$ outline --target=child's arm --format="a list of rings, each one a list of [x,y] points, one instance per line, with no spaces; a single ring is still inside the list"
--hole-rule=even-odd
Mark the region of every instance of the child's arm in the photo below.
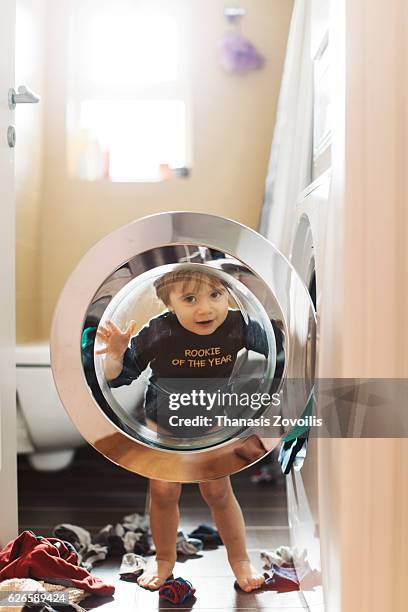
[[[100,326],[97,332],[97,336],[104,342],[105,347],[96,351],[97,355],[105,354],[104,367],[105,379],[109,381],[117,378],[122,371],[123,367],[123,358],[131,338],[135,331],[136,327],[136,322],[132,320],[123,333],[112,321],[107,320],[105,326]]]

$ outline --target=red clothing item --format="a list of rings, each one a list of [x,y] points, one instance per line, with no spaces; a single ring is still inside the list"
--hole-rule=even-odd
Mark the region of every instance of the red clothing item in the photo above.
[[[24,531],[18,537],[7,544],[0,552],[0,581],[11,578],[32,578],[52,583],[75,587],[100,596],[111,596],[114,592],[114,587],[105,583],[100,579],[91,575],[86,569],[77,566],[77,554],[64,542],[56,538],[44,538],[36,537],[31,531]]]
[[[285,563],[281,566],[272,563],[271,573],[265,573],[264,575],[266,579],[263,588],[276,591],[281,593],[300,590],[300,583],[302,586],[302,590],[313,590],[315,586],[321,585],[321,580],[320,573],[316,570],[311,570],[309,564],[300,570],[300,573],[298,574],[293,564]]]
[[[282,593],[301,590],[300,589],[299,581],[295,569],[293,565],[285,564],[284,566],[280,566],[273,564],[272,567],[272,574],[265,573],[264,575],[266,579],[263,587],[269,590],[273,590]]]

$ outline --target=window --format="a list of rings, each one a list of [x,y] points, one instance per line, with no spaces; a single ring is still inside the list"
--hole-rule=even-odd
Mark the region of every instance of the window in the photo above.
[[[191,167],[190,140],[190,112],[185,3],[179,2],[142,2],[87,0],[73,0],[71,17],[69,47],[70,71],[67,114],[68,154],[71,175],[87,180],[108,179],[112,181],[157,181],[179,174],[186,175],[186,168]]]

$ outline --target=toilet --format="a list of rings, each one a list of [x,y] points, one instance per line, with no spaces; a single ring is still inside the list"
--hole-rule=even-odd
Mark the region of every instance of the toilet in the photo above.
[[[16,346],[17,421],[17,447],[19,453],[27,454],[30,463],[36,470],[53,471],[63,469],[69,465],[73,458],[76,448],[86,444],[72,423],[61,403],[55,387],[50,364],[50,355],[49,342],[22,344]]]

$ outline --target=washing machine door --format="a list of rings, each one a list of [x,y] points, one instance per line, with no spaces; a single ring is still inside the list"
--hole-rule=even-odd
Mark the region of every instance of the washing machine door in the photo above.
[[[63,404],[83,437],[111,461],[129,470],[154,479],[182,482],[195,482],[217,478],[239,471],[265,456],[296,426],[312,394],[314,381],[316,322],[314,309],[308,291],[287,259],[264,237],[237,222],[213,215],[187,212],[170,212],[145,217],[115,231],[95,245],[83,258],[68,280],[61,294],[54,316],[51,339],[51,362],[56,385]]]

